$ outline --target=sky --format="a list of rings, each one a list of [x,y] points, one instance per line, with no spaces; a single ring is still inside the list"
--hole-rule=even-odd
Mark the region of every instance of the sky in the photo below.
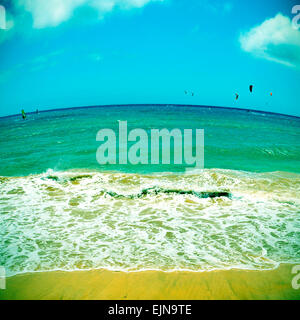
[[[248,108],[300,116],[299,94],[300,90],[300,26],[300,8],[293,8],[298,1],[280,0],[260,1],[222,0],[0,0],[0,117],[18,113],[23,109],[28,112],[48,109],[111,104],[141,104],[145,103],[190,104]],[[254,86],[252,95],[249,91],[250,83]],[[235,93],[239,93],[239,99],[235,100]]]

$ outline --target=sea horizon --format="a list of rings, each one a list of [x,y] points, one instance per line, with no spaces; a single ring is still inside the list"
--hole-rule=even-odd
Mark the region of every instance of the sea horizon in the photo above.
[[[34,111],[29,111],[25,114],[31,115],[37,113],[37,109],[39,113],[46,112],[58,111],[78,109],[100,108],[107,107],[135,107],[150,106],[165,107],[169,106],[182,107],[192,107],[207,108],[226,109],[239,111],[263,113],[264,114],[276,115],[283,116],[287,117],[300,118],[300,116],[289,114],[282,113],[263,110],[254,109],[250,107],[241,108],[241,107],[217,106],[210,105],[194,104],[187,104],[169,103],[165,103],[161,104],[155,103],[151,104],[151,103],[130,103],[126,104],[111,104],[89,105],[84,106],[64,107],[58,108],[42,109],[38,109],[38,108]],[[6,118],[20,116],[22,112],[8,115],[0,116],[0,118]]]

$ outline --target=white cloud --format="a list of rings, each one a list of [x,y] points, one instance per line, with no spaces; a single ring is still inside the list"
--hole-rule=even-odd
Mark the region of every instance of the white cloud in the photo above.
[[[279,13],[273,18],[265,20],[262,24],[253,28],[249,31],[240,35],[240,43],[243,50],[252,54],[258,57],[277,62],[289,66],[300,67],[300,32],[294,28],[290,19]]]
[[[24,9],[30,13],[31,13],[33,20],[33,25],[35,28],[54,27],[71,18],[75,10],[80,7],[85,6],[95,9],[98,13],[101,18],[107,13],[117,8],[125,10],[136,8],[140,8],[151,2],[162,2],[166,0],[18,0],[16,3],[20,9]]]

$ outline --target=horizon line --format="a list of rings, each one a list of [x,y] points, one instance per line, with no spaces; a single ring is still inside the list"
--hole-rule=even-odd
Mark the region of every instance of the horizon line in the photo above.
[[[240,111],[255,112],[263,114],[268,114],[282,116],[295,118],[300,119],[300,116],[293,115],[275,112],[269,111],[265,111],[253,109],[243,108],[232,107],[220,106],[200,105],[188,104],[152,104],[146,103],[148,104],[114,104],[100,105],[84,106],[72,107],[62,108],[58,108],[43,110],[39,110],[37,109],[39,113],[46,112],[61,111],[65,110],[82,109],[96,108],[107,107],[136,107],[149,106],[166,107],[170,106],[179,107],[189,107],[210,108],[220,109],[233,110]],[[0,119],[18,116],[22,113],[20,111],[20,113],[9,115],[4,116],[0,116]],[[32,114],[36,114],[36,111],[32,111],[31,112],[27,112],[25,113],[29,115]]]

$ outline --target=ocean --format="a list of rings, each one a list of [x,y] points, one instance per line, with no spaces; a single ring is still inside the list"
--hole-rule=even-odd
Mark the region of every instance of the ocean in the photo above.
[[[28,272],[63,270],[107,269],[124,271],[157,270],[169,271],[176,270],[204,271],[236,268],[254,270],[275,269],[280,263],[300,263],[300,118],[275,114],[236,109],[194,106],[154,105],[134,106],[109,106],[67,109],[28,114],[25,121],[20,115],[0,118],[0,266],[4,266],[8,276]],[[101,143],[95,139],[99,130],[108,128],[118,132],[119,120],[128,122],[128,130],[140,128],[148,132],[152,129],[204,129],[204,169],[194,169],[184,164],[132,165],[100,165],[96,159],[96,152]]]

